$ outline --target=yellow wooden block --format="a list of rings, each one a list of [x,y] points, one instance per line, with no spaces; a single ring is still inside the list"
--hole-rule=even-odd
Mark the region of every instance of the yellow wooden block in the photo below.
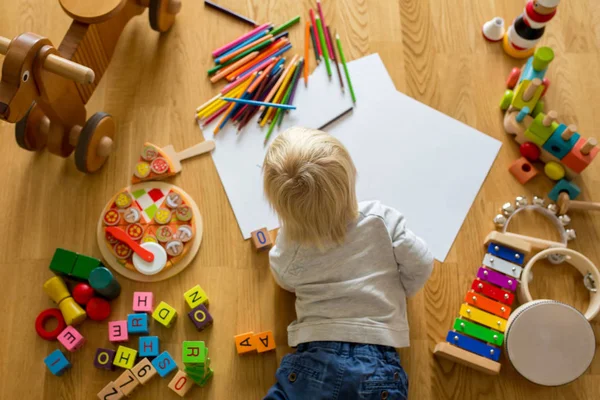
[[[519,109],[523,109],[525,107],[529,107],[530,111],[534,109],[536,104],[541,97],[541,95],[544,89],[544,85],[540,85],[536,90],[533,96],[529,101],[524,101],[523,96],[527,88],[531,85],[531,81],[527,80],[523,80],[519,85],[515,91],[511,105]]]
[[[234,336],[236,347],[238,354],[243,354],[257,350],[256,345],[254,342],[254,332],[250,332]]]
[[[123,368],[127,369],[131,369],[134,365],[136,358],[137,354],[137,350],[133,349],[123,346],[119,346],[116,353],[113,363],[113,365]]]
[[[159,305],[155,309],[152,315],[154,319],[166,327],[171,327],[176,320],[177,315],[177,311],[172,307],[162,300]]]
[[[114,381],[114,385],[120,389],[125,396],[129,397],[132,392],[138,387],[140,383],[132,373],[130,370],[126,370]]]
[[[467,304],[462,304],[460,310],[460,315],[473,321],[504,333],[506,326],[507,320],[494,315],[483,311],[472,306]]]
[[[179,370],[172,380],[169,383],[168,387],[176,393],[181,397],[184,397],[194,385],[194,381],[188,377],[188,375],[183,371]]]
[[[205,292],[200,286],[201,285],[197,285],[192,288],[184,293],[184,297],[187,303],[190,307],[192,309],[196,308],[199,305],[208,305],[209,301],[208,297]]]

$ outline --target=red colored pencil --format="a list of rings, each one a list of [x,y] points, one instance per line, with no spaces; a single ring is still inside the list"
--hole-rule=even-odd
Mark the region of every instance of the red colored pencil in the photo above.
[[[321,21],[325,35],[326,43],[328,50],[328,51],[330,55],[333,53],[332,46],[331,38],[327,35],[326,30],[327,32],[327,27],[322,9],[320,0],[317,0],[317,5],[318,11]]]
[[[317,27],[315,19],[314,10],[310,8],[310,16],[312,23],[313,32],[315,39],[316,44],[319,57],[319,59],[323,55],[320,42],[318,38],[319,38],[318,32],[317,31]]]
[[[203,122],[202,127],[204,127],[206,126],[212,122],[219,116],[224,112],[226,111],[229,106],[229,104],[226,104],[216,112]]]
[[[282,38],[270,46],[265,49],[264,53],[260,55],[250,62],[242,66],[236,70],[230,73],[226,78],[230,81],[234,80],[238,76],[266,59],[283,47],[289,43],[289,40]]]

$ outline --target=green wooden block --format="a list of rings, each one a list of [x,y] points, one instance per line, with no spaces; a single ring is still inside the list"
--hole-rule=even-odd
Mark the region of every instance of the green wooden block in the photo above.
[[[204,341],[184,341],[183,344],[182,359],[183,363],[187,366],[191,366],[205,363],[207,358],[208,350],[205,345]]]
[[[545,142],[560,125],[554,121],[547,127],[543,125],[543,119],[547,116],[543,113],[538,113],[534,119],[528,129],[534,135]]]
[[[540,99],[545,86],[541,85],[537,88],[535,93],[533,97],[528,101],[524,101],[523,96],[528,86],[531,85],[531,81],[527,80],[522,80],[519,84],[515,91],[511,104],[514,107],[518,109],[522,109],[525,107],[529,107],[530,110],[534,110],[537,103]]]
[[[526,139],[531,142],[532,142],[541,147],[544,145],[547,140],[542,137],[540,137],[536,135],[531,130],[527,129],[524,134]]]
[[[214,373],[214,371],[213,370],[209,368],[209,370],[205,377],[199,384],[199,386],[204,387],[209,381],[212,377]]]
[[[57,248],[54,254],[49,266],[50,270],[57,274],[62,275],[70,275],[76,262],[77,257],[77,253],[66,250],[61,248]]]
[[[502,345],[504,338],[504,334],[497,331],[495,331],[483,326],[464,319],[456,318],[453,329],[458,332],[466,334],[473,337],[498,346]]]
[[[100,260],[80,254],[77,258],[71,274],[75,278],[87,281],[89,277],[92,270],[97,267],[101,265]]]

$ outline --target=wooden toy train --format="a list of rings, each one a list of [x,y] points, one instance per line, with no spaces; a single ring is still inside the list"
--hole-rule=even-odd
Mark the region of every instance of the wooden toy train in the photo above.
[[[170,29],[181,6],[180,0],[59,0],[61,7],[73,20],[57,50],[47,38],[31,33],[24,33],[11,40],[0,36],[0,54],[5,54],[0,85],[0,119],[16,124],[15,129],[16,140],[19,146],[30,151],[39,151],[47,147],[50,152],[61,157],[67,157],[75,150],[75,164],[80,171],[88,173],[94,172],[101,168],[112,150],[116,127],[111,115],[99,111],[87,119],[85,106],[90,98],[107,68],[121,33],[128,21],[148,8],[150,24],[155,31],[164,32]]]
[[[548,66],[554,58],[554,51],[548,47],[540,47],[521,69],[513,68],[507,80],[507,88],[501,101],[500,108],[505,111],[504,126],[507,133],[515,135],[515,139],[520,145],[521,157],[510,166],[509,170],[522,185],[538,175],[538,171],[531,162],[539,161],[545,164],[544,171],[546,175],[557,183],[547,196],[556,202],[561,192],[566,192],[572,200],[580,194],[580,188],[572,182],[593,160],[598,153],[597,142],[595,138],[585,139],[579,134],[575,125],[568,125],[557,122],[558,115],[555,110],[544,113],[544,103],[542,99],[550,83],[545,77]]]

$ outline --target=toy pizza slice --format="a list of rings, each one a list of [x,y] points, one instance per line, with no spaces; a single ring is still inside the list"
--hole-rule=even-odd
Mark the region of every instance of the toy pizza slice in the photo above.
[[[132,183],[135,184],[143,181],[158,180],[164,179],[170,177],[179,173],[182,169],[181,161],[204,153],[212,151],[215,147],[215,141],[205,141],[180,152],[176,152],[171,144],[163,148],[150,143],[145,143],[139,159],[134,168]]]

